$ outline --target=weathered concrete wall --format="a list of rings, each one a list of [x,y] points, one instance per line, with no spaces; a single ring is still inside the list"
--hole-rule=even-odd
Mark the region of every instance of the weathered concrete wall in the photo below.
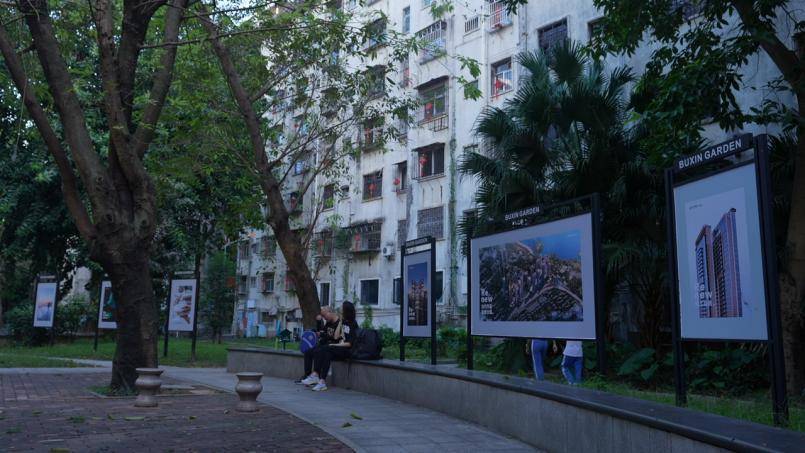
[[[485,426],[493,430],[516,438],[546,451],[591,452],[711,452],[732,450],[747,451],[795,451],[805,443],[805,435],[757,424],[591,390],[492,374],[405,362],[385,360],[373,362],[335,362],[328,384],[351,389],[425,407]],[[229,351],[228,368],[229,372],[258,371],[272,377],[296,378],[303,373],[302,356],[298,352],[235,348]]]

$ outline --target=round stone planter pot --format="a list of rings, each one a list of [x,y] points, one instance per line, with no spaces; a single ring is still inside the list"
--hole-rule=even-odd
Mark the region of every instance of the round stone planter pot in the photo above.
[[[262,373],[252,372],[242,372],[236,374],[238,381],[235,389],[239,397],[239,401],[235,409],[240,412],[255,412],[259,410],[256,400],[258,396],[262,391],[263,387],[261,383]]]
[[[154,368],[137,368],[138,376],[135,385],[138,391],[138,395],[134,405],[137,407],[156,407],[158,404],[156,397],[162,384],[160,376],[165,370]]]

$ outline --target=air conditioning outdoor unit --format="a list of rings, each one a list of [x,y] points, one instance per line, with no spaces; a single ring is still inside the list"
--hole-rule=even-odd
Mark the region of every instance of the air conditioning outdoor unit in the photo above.
[[[389,258],[394,256],[395,254],[395,244],[392,242],[388,243],[382,247],[381,251],[383,256]]]

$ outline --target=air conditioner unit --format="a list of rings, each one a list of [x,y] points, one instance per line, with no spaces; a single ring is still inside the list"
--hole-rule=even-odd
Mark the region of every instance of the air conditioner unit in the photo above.
[[[381,250],[383,256],[389,258],[394,256],[395,254],[395,245],[392,241],[383,246]]]

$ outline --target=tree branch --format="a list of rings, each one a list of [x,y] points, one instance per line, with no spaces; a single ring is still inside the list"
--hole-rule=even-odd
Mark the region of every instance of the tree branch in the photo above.
[[[96,236],[97,232],[81,199],[76,178],[65,151],[58,137],[52,128],[42,107],[32,90],[26,73],[4,28],[0,27],[0,51],[3,55],[6,65],[30,115],[41,135],[58,168],[62,184],[62,190],[65,202],[83,239],[90,244]]]

